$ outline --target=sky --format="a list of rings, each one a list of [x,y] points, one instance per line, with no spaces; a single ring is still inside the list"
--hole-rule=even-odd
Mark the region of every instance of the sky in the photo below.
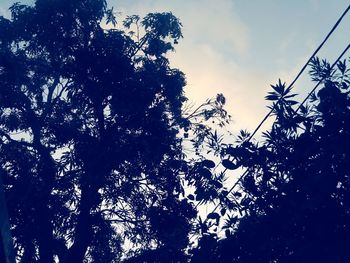
[[[233,130],[247,129],[252,131],[268,111],[264,97],[270,89],[270,84],[275,84],[279,78],[289,83],[321,42],[338,18],[350,3],[344,0],[331,1],[327,0],[263,0],[178,0],[174,1],[160,0],[110,0],[109,3],[124,14],[135,14],[144,15],[150,12],[161,12],[170,11],[179,18],[183,25],[183,33],[184,37],[176,47],[176,52],[170,55],[172,65],[182,70],[187,77],[186,95],[195,102],[199,103],[222,92],[226,97],[228,102],[227,109],[233,117]],[[349,42],[350,30],[350,12],[319,55],[333,61]],[[306,73],[295,85],[296,93],[304,94],[313,87]]]
[[[270,89],[270,84],[275,84],[279,78],[289,84],[332,27],[338,18],[350,3],[349,0],[263,0],[132,0],[109,0],[109,5],[114,6],[114,10],[121,12],[122,16],[136,14],[143,16],[151,12],[166,12],[170,11],[179,18],[183,25],[183,38],[176,47],[176,52],[169,54],[172,66],[180,69],[186,74],[187,82],[185,93],[190,100],[198,104],[214,96],[218,93],[223,93],[227,100],[227,109],[232,116],[233,122],[231,126],[234,132],[244,128],[252,131],[268,111],[264,97]],[[323,58],[327,58],[331,62],[338,56],[349,42],[350,30],[350,12],[344,19],[332,37],[318,55]],[[295,85],[295,92],[301,94],[300,101],[303,95],[314,87],[305,73]],[[0,14],[6,14],[6,8],[16,1],[0,0]]]

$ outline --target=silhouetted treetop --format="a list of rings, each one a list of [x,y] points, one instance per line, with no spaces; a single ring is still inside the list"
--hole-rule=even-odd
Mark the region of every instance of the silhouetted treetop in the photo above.
[[[181,71],[170,67],[166,54],[181,37],[181,23],[172,13],[153,13],[141,18],[137,16],[129,16],[120,25],[113,10],[108,8],[105,0],[36,0],[33,5],[14,4],[10,7],[11,19],[0,17],[0,163],[3,174],[16,253],[19,262],[85,262],[119,262],[123,258],[137,255],[145,260],[148,254],[155,254],[158,261],[181,262],[187,260],[183,250],[188,244],[187,235],[191,228],[189,222],[197,213],[185,199],[178,198],[184,193],[182,179],[192,162],[184,160],[183,151],[183,129],[191,131],[198,127],[189,116],[183,115],[185,77]],[[224,113],[223,105],[208,101],[196,114],[196,119],[207,114],[206,120]],[[191,133],[194,139],[197,133]]]

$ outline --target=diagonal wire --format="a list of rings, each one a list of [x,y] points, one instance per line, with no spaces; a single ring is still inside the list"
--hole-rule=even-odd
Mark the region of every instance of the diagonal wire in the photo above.
[[[299,110],[305,103],[309,98],[315,91],[322,82],[325,79],[321,79],[317,84],[308,94],[304,99],[299,105],[295,112],[296,114]],[[348,44],[348,45],[343,51],[332,65],[330,69],[331,72],[334,67],[335,67],[340,60],[350,48],[350,44]]]
[[[324,78],[318,81],[318,82],[310,92],[305,98],[299,105],[297,109],[294,111],[294,115],[298,112],[301,107],[305,104],[308,99],[315,91],[324,80]],[[241,182],[248,173],[248,170],[250,169],[246,169],[245,171],[238,179],[234,184],[228,191],[226,195],[226,196],[231,192],[232,192],[235,187]],[[350,48],[350,44],[347,45],[347,46],[331,66],[330,71],[333,69],[344,55]],[[215,212],[218,207],[220,206],[220,201],[214,208],[211,212]]]
[[[349,5],[343,13],[339,18],[330,31],[319,46],[318,47],[313,53],[307,61],[294,79],[290,84],[286,90],[292,88],[295,83],[306,69],[313,57],[317,56],[316,55],[323,46],[325,43],[333,33],[340,23],[350,9],[350,3]],[[263,124],[273,112],[275,108],[275,107],[282,98],[281,98],[275,103],[274,103],[270,110],[256,128],[250,136],[247,141],[249,142],[254,136],[261,127]]]
[[[288,89],[292,88],[295,83],[306,69],[310,62],[316,55],[326,42],[333,33],[350,9],[350,3],[342,14],[338,19],[324,39],[321,43],[309,58],[297,75],[287,88]],[[272,105],[271,109],[265,116],[252,133],[246,141],[249,142],[254,136],[261,127],[266,120],[268,119],[275,109],[275,108],[278,103],[282,98],[281,98]],[[239,184],[248,173],[248,168],[238,179],[234,184],[228,191],[226,195],[227,196],[232,192],[235,187]],[[321,83],[323,80],[322,78],[302,102],[298,107],[294,113],[295,115],[301,107]],[[341,54],[331,66],[331,71],[339,61],[348,50],[350,47],[350,43],[344,50]],[[212,213],[216,211],[216,209],[220,206],[220,202],[212,209]],[[194,207],[197,208],[200,202]],[[228,169],[225,167],[224,172]]]

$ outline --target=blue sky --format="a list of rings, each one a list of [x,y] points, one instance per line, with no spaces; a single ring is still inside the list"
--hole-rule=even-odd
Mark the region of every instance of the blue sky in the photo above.
[[[275,83],[280,78],[288,83],[296,74],[325,36],[349,3],[349,0],[263,0],[133,0],[109,0],[109,4],[124,15],[135,14],[144,15],[150,12],[158,12],[171,11],[180,19],[183,25],[184,37],[176,47],[176,52],[170,55],[173,66],[181,69],[187,76],[186,94],[192,100],[198,103],[220,92],[224,93],[228,101],[228,109],[233,117],[232,130],[248,128],[252,130],[267,112],[264,96],[270,89],[269,85]],[[333,60],[349,42],[350,30],[350,12],[322,51],[319,56]],[[302,94],[311,89],[312,85],[306,73],[296,84],[295,91]],[[0,14],[4,14],[7,7],[15,1],[0,0]]]

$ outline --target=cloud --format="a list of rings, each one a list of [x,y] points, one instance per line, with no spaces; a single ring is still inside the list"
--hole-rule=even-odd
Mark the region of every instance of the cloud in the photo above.
[[[135,0],[131,5],[130,1],[123,0],[119,1],[110,1],[110,5],[114,6],[120,11],[127,14],[133,14],[144,15],[150,12],[160,12],[171,11],[181,20],[184,26],[184,35],[186,39],[191,39],[191,41],[201,43],[209,43],[216,46],[219,49],[233,50],[240,53],[246,52],[249,46],[249,37],[245,26],[238,17],[235,12],[234,2],[230,0],[213,1],[215,0],[189,1],[184,0],[170,1],[159,0],[151,1],[145,1]]]
[[[2,16],[6,18],[9,18],[10,17],[10,13],[8,9],[3,6],[0,6],[0,16]]]
[[[252,34],[258,25],[247,24],[251,19],[245,21],[246,17],[241,18],[237,7],[238,3],[232,0],[226,0],[216,1],[212,0],[190,1],[183,0],[171,1],[158,0],[148,1],[134,0],[136,1],[118,0],[118,2],[111,1],[110,4],[115,6],[117,10],[127,14],[135,14],[144,15],[150,12],[160,12],[171,11],[180,19],[183,25],[183,31],[184,37],[176,47],[176,52],[169,55],[172,67],[177,67],[187,75],[187,86],[185,90],[187,97],[198,104],[218,93],[223,93],[228,100],[227,108],[234,120],[231,130],[235,131],[246,128],[252,131],[268,111],[264,97],[270,89],[270,84],[274,84],[280,77],[288,82],[299,68],[301,63],[295,66],[288,63],[289,52],[297,36],[295,32],[283,36],[280,43],[273,39],[259,38],[260,42],[256,44],[256,36]],[[306,53],[302,52],[301,56],[295,56],[293,61],[304,62]],[[267,54],[258,53],[265,49],[259,49],[260,43],[271,52]],[[275,70],[272,70],[270,64],[274,64]],[[261,25],[266,31],[266,25]]]
[[[199,3],[196,1],[159,1],[145,2],[135,1],[132,5],[122,1],[118,1],[116,7],[124,13],[131,14],[139,14],[143,15],[149,12],[159,12],[170,11],[180,18],[183,25],[183,31],[184,37],[176,47],[176,53],[170,54],[170,58],[173,66],[179,68],[186,74],[188,84],[185,91],[187,96],[192,100],[199,103],[206,99],[214,96],[218,93],[223,93],[228,99],[229,112],[234,116],[235,122],[241,124],[246,127],[251,123],[255,123],[256,115],[256,110],[261,112],[261,107],[255,109],[251,106],[247,106],[247,100],[253,101],[253,106],[262,93],[255,90],[249,90],[249,87],[256,87],[262,84],[260,81],[255,81],[241,68],[237,64],[235,57],[241,57],[245,55],[249,52],[250,43],[249,30],[235,13],[235,8],[233,1],[227,0],[218,1],[208,0],[204,0]],[[238,117],[238,111],[242,117]]]
[[[185,90],[188,97],[198,103],[219,93],[223,93],[226,97],[228,102],[228,110],[233,117],[235,127],[252,129],[258,120],[265,111],[265,105],[261,103],[266,92],[266,84],[269,78],[260,72],[256,72],[239,67],[234,60],[230,59],[207,44],[196,45],[195,43],[188,45],[183,45],[178,48],[176,53],[171,57],[173,64],[186,73],[188,84]]]
[[[183,9],[178,13],[183,22],[184,26],[184,32],[185,38],[190,38],[192,42],[201,44],[202,43],[206,43],[212,46],[212,48],[230,53],[243,54],[248,51],[250,44],[248,28],[244,24],[239,18],[235,12],[233,1],[227,0],[217,1],[209,0],[205,0],[200,3],[193,1],[187,1]]]

